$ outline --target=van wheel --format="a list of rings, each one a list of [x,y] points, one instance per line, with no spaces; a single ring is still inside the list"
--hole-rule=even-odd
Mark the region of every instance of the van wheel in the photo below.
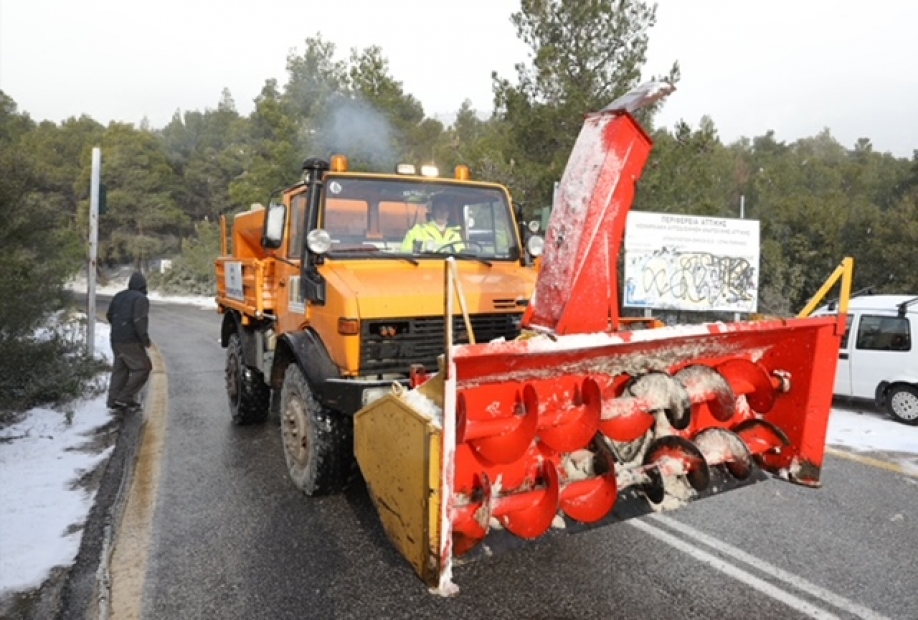
[[[343,490],[347,484],[353,461],[352,442],[352,421],[349,417],[323,407],[315,397],[300,368],[292,363],[286,370],[281,395],[280,416],[283,447],[289,474],[295,486],[308,496],[331,494]]]
[[[889,392],[886,399],[887,412],[899,421],[911,425],[918,425],[918,389],[908,385],[899,384],[892,387]]]
[[[238,334],[234,333],[229,338],[225,370],[225,380],[230,410],[234,424],[239,425],[245,425],[263,422],[269,413],[270,389],[264,382],[262,374],[246,366],[244,361],[241,340]]]

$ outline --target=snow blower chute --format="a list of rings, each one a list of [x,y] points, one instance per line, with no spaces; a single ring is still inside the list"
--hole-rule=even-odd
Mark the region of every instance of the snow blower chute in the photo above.
[[[654,511],[677,508],[690,501],[774,476],[807,486],[818,486],[850,277],[843,280],[839,315],[831,316],[667,327],[623,332],[618,311],[617,257],[636,184],[653,144],[630,113],[632,102],[654,96],[645,90],[586,117],[563,176],[545,242],[545,252],[534,295],[523,318],[523,335],[515,341],[452,345],[450,333],[439,373],[414,375],[411,389],[398,389],[355,414],[355,453],[388,537],[426,583],[441,594],[453,593],[452,564],[512,544],[594,527]],[[447,264],[446,316],[453,316],[453,298]]]

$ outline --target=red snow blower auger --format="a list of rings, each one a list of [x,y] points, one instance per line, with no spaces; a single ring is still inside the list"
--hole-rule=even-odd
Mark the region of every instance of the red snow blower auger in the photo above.
[[[453,345],[449,334],[439,373],[414,375],[414,388],[398,390],[358,412],[354,421],[357,460],[388,535],[426,583],[444,595],[454,592],[452,563],[495,551],[504,545],[586,529],[654,511],[674,509],[701,498],[775,475],[808,486],[818,487],[838,353],[850,285],[850,267],[842,281],[838,315],[623,331],[618,311],[617,258],[635,188],[651,149],[651,140],[630,114],[637,106],[671,91],[653,83],[586,117],[563,176],[545,240],[544,256],[534,295],[523,318],[523,336],[513,341]],[[453,295],[448,261],[446,315],[453,316]]]

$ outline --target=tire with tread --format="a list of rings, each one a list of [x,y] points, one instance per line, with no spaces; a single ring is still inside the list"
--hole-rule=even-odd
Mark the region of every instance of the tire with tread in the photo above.
[[[898,421],[910,425],[918,425],[918,389],[910,385],[902,384],[896,384],[891,387],[886,398],[886,404],[887,412]]]
[[[348,483],[354,461],[352,449],[352,420],[347,416],[328,409],[320,404],[300,368],[292,363],[286,370],[281,394],[280,415],[282,440],[285,458],[289,474],[295,486],[308,496],[325,495],[342,491]]]
[[[270,410],[270,388],[264,383],[261,373],[245,366],[241,340],[238,334],[234,333],[229,338],[225,371],[226,388],[229,401],[229,405],[233,423],[237,425],[246,425],[260,423],[266,419]]]

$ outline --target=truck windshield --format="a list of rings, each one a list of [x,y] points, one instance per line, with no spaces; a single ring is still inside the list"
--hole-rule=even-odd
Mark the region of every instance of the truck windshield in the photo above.
[[[436,258],[438,254],[470,255],[487,260],[518,260],[521,255],[506,193],[499,188],[421,179],[389,179],[330,176],[326,176],[326,193],[320,217],[320,226],[329,232],[332,240],[330,255],[341,258],[367,258],[367,247],[396,255],[409,255],[424,258]]]

